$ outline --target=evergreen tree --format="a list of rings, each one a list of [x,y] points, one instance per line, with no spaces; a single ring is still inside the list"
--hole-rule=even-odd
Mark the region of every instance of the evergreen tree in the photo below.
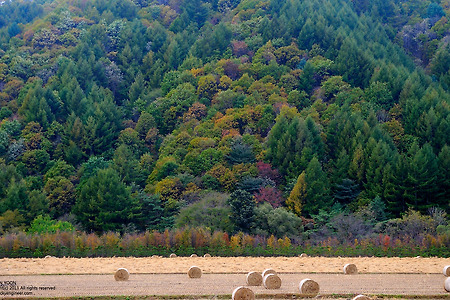
[[[254,216],[254,211],[256,206],[256,202],[251,194],[245,191],[238,189],[231,194],[228,203],[231,207],[232,215],[232,221],[235,225],[237,230],[240,230],[247,233],[251,232],[253,228]]]
[[[408,205],[415,210],[425,213],[432,206],[434,201],[438,195],[438,187],[437,183],[439,174],[438,167],[438,161],[436,156],[433,151],[432,147],[428,144],[425,144],[422,148],[415,153],[411,153],[412,155],[409,161],[409,171],[407,183],[409,187],[408,200]]]
[[[142,192],[137,192],[133,197],[137,198],[138,203],[139,207],[139,212],[136,216],[136,224],[140,230],[163,230],[171,226],[169,221],[168,223],[168,218],[164,216],[164,210],[161,203],[160,199],[158,195],[149,195]]]
[[[345,39],[343,43],[339,50],[339,53],[336,59],[336,68],[343,76],[344,81],[349,83],[353,86],[361,87],[362,88],[367,86],[372,75],[373,70],[373,66],[372,62],[367,53],[362,51],[360,47],[353,41],[349,39]]]
[[[93,176],[86,180],[79,188],[78,196],[75,204],[73,208],[73,212],[86,230],[98,232],[115,231],[122,229],[122,226],[132,222],[134,217],[135,206],[131,199],[130,191],[120,179],[116,171],[112,169],[100,170]]]
[[[334,188],[334,199],[340,203],[343,204],[348,204],[354,201],[358,196],[360,192],[359,189],[359,185],[355,184],[353,180],[347,178],[343,178],[340,184],[336,184]]]
[[[436,202],[445,210],[450,211],[450,205],[447,200],[450,199],[450,171],[449,173],[450,167],[450,146],[445,145],[440,152],[438,156],[438,165],[439,169],[438,182],[438,186],[439,190],[437,193],[438,197]]]
[[[324,172],[318,159],[315,155],[309,163],[305,171],[306,191],[306,195],[307,195],[305,203],[303,206],[303,215],[310,216],[318,213],[319,209],[329,207],[332,203],[330,196],[330,189],[328,179],[325,172]]]
[[[255,161],[255,157],[253,153],[252,152],[252,148],[241,139],[243,138],[236,138],[233,142],[231,146],[231,150],[230,152],[226,157],[229,163],[233,165],[237,164],[246,163],[252,163]]]

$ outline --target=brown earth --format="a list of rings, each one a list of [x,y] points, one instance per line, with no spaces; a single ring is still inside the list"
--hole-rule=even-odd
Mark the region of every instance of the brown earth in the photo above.
[[[0,290],[0,297],[10,297],[15,293],[15,297],[63,297],[113,295],[148,296],[163,296],[167,299],[185,297],[191,299],[216,299],[225,295],[229,298],[235,287],[246,285],[245,276],[248,271],[262,271],[268,267],[276,270],[282,280],[282,287],[278,290],[268,290],[263,287],[251,287],[258,298],[282,297],[292,299],[300,299],[298,284],[303,278],[311,278],[320,284],[320,293],[318,299],[350,299],[357,294],[368,294],[374,299],[387,299],[385,295],[402,295],[400,299],[410,299],[414,296],[418,296],[422,299],[450,299],[450,294],[444,290],[443,285],[445,278],[442,273],[443,267],[450,264],[450,259],[440,258],[373,258],[369,257],[347,258],[300,257],[288,258],[284,257],[268,258],[241,257],[221,258],[217,257],[207,258],[198,257],[194,258],[179,257],[175,258],[147,257],[149,258],[92,258],[0,259],[0,282],[13,281],[16,287],[9,291]],[[128,269],[131,274],[129,281],[117,282],[113,278],[114,271],[121,267]],[[190,279],[187,275],[187,270],[194,264],[203,270],[203,276],[199,279]],[[354,263],[358,269],[358,275],[343,275],[343,266],[347,263]],[[334,295],[347,295],[340,298]]]
[[[204,273],[246,273],[250,271],[262,271],[267,268],[271,268],[283,273],[342,273],[344,264],[351,263],[356,265],[359,273],[437,274],[442,274],[443,267],[450,264],[450,258],[393,258],[359,257],[348,258],[344,257],[331,258],[325,257],[212,257],[208,258],[198,257],[178,257],[174,258],[152,257],[137,258],[133,257],[93,258],[51,258],[36,258],[0,259],[0,275],[25,275],[48,274],[111,274],[119,268],[127,268],[130,273],[139,274],[177,274],[185,274],[190,266],[195,265],[201,268]]]

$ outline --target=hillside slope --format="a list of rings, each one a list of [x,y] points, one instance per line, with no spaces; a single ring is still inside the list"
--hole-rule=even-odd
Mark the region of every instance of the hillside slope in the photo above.
[[[5,3],[0,8],[0,221],[2,232],[35,228],[40,222],[61,219],[88,231],[127,231],[189,226],[232,232],[241,231],[263,235],[298,236],[305,232],[320,239],[333,235],[345,235],[341,230],[347,226],[351,238],[388,230],[401,231],[400,219],[387,221],[402,215],[415,216],[424,222],[420,233],[435,233],[438,225],[448,225],[450,171],[450,50],[449,1],[388,1],[308,0],[262,1],[252,0],[94,1],[41,0]]]

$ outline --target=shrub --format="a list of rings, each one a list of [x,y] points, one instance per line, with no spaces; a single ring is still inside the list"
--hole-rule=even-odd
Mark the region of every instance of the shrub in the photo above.
[[[269,203],[265,203],[258,206],[255,210],[255,227],[257,228],[256,233],[264,236],[273,235],[280,238],[285,236],[292,237],[296,237],[300,236],[303,231],[302,220],[301,218],[283,208],[273,208]]]
[[[176,219],[175,223],[178,228],[186,226],[201,227],[207,227],[214,231],[219,230],[228,232],[233,231],[233,225],[230,219],[231,209],[227,203],[228,195],[216,192],[209,192],[200,196],[202,198],[197,202],[180,210],[180,212]]]
[[[75,229],[73,225],[69,222],[63,221],[57,221],[52,219],[48,216],[49,215],[45,216],[40,215],[34,219],[31,223],[31,225],[28,231],[30,233],[40,233],[38,234],[47,233],[53,233],[67,231],[74,231]]]

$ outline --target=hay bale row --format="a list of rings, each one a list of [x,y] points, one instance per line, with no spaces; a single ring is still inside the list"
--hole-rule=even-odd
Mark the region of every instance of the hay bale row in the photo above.
[[[128,280],[130,275],[127,269],[123,268],[120,268],[115,272],[114,277],[116,281],[124,281]],[[201,278],[202,274],[202,272],[200,268],[196,266],[192,266],[188,271],[188,276],[191,278]]]
[[[178,256],[174,253],[173,253],[169,255],[169,258],[175,258]],[[202,257],[209,258],[212,256],[208,253],[207,253]],[[189,256],[194,258],[199,256],[196,254],[192,254]]]
[[[248,272],[246,280],[248,286],[258,286],[262,283],[266,289],[279,289],[281,286],[281,279],[273,269],[265,269],[262,275],[257,272]],[[303,296],[314,297],[319,293],[320,288],[318,283],[313,280],[306,278],[299,283],[299,291]],[[248,299],[255,299],[253,291],[245,287],[238,287],[233,292],[233,299],[247,300]],[[119,268],[114,275],[115,281],[128,281],[130,274],[126,268]],[[188,271],[188,276],[191,278],[201,278],[202,272],[200,268],[196,266],[192,266]],[[357,274],[357,269],[354,264],[346,264],[344,267],[344,274]],[[444,289],[448,292],[450,292],[450,276],[444,281]],[[369,300],[372,299],[364,295],[358,295],[351,300]],[[450,270],[450,266],[446,266],[443,270],[444,276],[449,276]],[[177,257],[174,253],[169,257]]]

